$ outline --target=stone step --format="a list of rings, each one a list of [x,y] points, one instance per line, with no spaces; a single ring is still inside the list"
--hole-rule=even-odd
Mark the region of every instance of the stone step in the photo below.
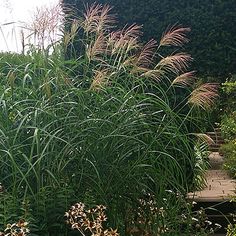
[[[208,135],[211,139],[215,140],[224,141],[224,139],[222,137],[218,136],[219,137],[215,136]]]
[[[234,214],[236,210],[236,202],[232,202],[232,197],[236,197],[236,180],[231,179],[227,172],[221,168],[224,162],[223,156],[219,154],[217,146],[220,145],[212,145],[212,149],[217,151],[210,153],[209,158],[210,167],[211,169],[206,172],[206,184],[205,188],[200,191],[188,194],[188,199],[198,203],[194,206],[194,210],[199,210],[203,208],[208,218],[213,224],[216,223],[221,225],[222,227],[214,236],[219,236],[226,235],[226,228],[229,223],[234,223],[233,220],[232,214]]]
[[[219,151],[219,147],[213,148],[209,147],[208,150],[214,152],[218,152]]]
[[[208,136],[213,137],[217,137],[223,139],[223,138],[220,134],[218,135],[214,133],[212,134],[206,133]]]
[[[217,140],[216,144],[221,145],[225,143],[224,140]]]
[[[216,143],[214,144],[209,145],[210,148],[219,148],[224,144],[222,143],[223,144]]]
[[[206,134],[213,139],[216,139],[223,140],[223,137],[219,135],[220,136],[216,135],[210,135]]]
[[[221,145],[225,143],[224,140],[220,140],[211,138],[213,142],[214,143],[209,144],[212,145],[218,144],[216,145]]]
[[[224,144],[222,143],[223,144],[218,143],[216,143],[212,145],[209,145],[209,147],[215,148],[219,148]]]
[[[209,145],[210,146],[220,146],[224,144],[224,142],[216,142],[215,140],[215,142]]]
[[[206,132],[206,134],[214,136],[222,136],[221,132]]]

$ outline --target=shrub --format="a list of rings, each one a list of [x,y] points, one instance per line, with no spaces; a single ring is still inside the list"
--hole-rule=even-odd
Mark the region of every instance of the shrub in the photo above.
[[[236,103],[235,99],[236,93],[236,79],[235,75],[233,75],[228,79],[227,79],[225,83],[222,84],[222,90],[223,92],[221,101],[222,105],[222,108],[225,114],[226,112],[227,116],[236,111]]]
[[[221,130],[224,138],[227,140],[232,140],[236,138],[236,111],[234,112],[233,112],[229,115],[227,116],[226,114],[222,119],[221,126]]]
[[[225,236],[234,236],[236,233],[236,224],[229,224],[227,228],[227,235]]]
[[[236,177],[236,139],[231,141],[226,144],[222,145],[222,147],[220,149],[221,153],[222,152],[225,157],[224,168],[230,172],[231,176]]]
[[[230,175],[231,174],[234,178],[236,174],[236,108],[235,103],[236,87],[235,78],[233,75],[229,80],[224,83],[222,87],[224,94],[224,98],[223,96],[224,102],[223,101],[224,110],[225,114],[223,116],[221,122],[221,128],[222,134],[226,142],[226,144],[222,145],[221,150],[225,157],[225,161],[224,168],[229,171]]]

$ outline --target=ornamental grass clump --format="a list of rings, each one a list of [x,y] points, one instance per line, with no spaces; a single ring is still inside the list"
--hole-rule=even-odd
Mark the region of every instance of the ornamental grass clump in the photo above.
[[[191,56],[179,50],[188,40],[187,35],[189,28],[175,26],[167,30],[162,36],[160,42],[152,40],[146,43],[141,42],[142,27],[135,24],[119,29],[115,29],[115,17],[110,13],[111,7],[93,3],[80,18],[75,18],[72,14],[64,16],[71,21],[71,27],[62,28],[64,37],[59,39],[47,47],[41,41],[43,34],[38,34],[40,46],[30,48],[26,56],[7,57],[7,62],[2,56],[0,71],[0,104],[2,111],[0,115],[0,179],[8,196],[12,199],[11,205],[6,201],[2,204],[0,217],[16,212],[19,207],[19,202],[28,202],[30,222],[34,222],[31,232],[37,235],[65,235],[70,232],[64,223],[63,213],[78,199],[88,206],[101,205],[107,206],[107,226],[119,230],[119,235],[125,235],[130,224],[129,218],[135,219],[136,209],[141,206],[137,201],[146,197],[145,193],[150,193],[159,210],[164,204],[164,199],[168,199],[168,206],[165,210],[166,218],[164,222],[151,218],[153,222],[144,227],[151,235],[173,233],[179,233],[178,218],[182,208],[173,198],[168,198],[165,190],[169,189],[184,195],[196,185],[194,179],[200,172],[195,175],[197,161],[194,149],[199,131],[199,119],[204,117],[203,111],[208,109],[217,97],[216,84],[200,85],[194,72],[189,71],[189,65],[192,60]],[[168,232],[160,231],[164,226],[168,225]],[[138,221],[133,220],[131,225],[139,225]],[[150,210],[147,215],[152,216]]]

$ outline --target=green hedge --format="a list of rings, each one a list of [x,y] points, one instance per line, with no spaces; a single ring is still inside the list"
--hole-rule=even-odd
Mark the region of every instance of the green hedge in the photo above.
[[[119,17],[119,22],[123,25],[135,22],[143,25],[144,39],[155,38],[160,38],[162,32],[169,26],[177,23],[182,25],[191,27],[192,30],[190,36],[191,41],[188,45],[186,49],[192,55],[195,60],[193,66],[200,74],[208,74],[216,76],[225,76],[231,73],[236,73],[236,19],[235,15],[236,9],[236,4],[235,0],[164,0],[145,0],[147,1],[127,0],[118,1],[116,0],[98,0],[95,2],[106,3],[114,7],[114,11]],[[83,9],[85,4],[94,2],[94,0],[64,0],[64,3],[76,6],[76,7],[80,13]]]

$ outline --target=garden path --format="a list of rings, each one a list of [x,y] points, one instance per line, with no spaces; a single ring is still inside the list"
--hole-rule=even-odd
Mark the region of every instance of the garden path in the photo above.
[[[218,202],[230,200],[234,195],[236,198],[236,180],[233,180],[228,174],[225,170],[222,170],[223,160],[223,156],[220,155],[219,152],[212,152],[209,156],[210,164],[211,168],[206,172],[206,184],[205,188],[199,191],[197,191],[193,193],[189,193],[189,198],[193,198],[197,202]]]

